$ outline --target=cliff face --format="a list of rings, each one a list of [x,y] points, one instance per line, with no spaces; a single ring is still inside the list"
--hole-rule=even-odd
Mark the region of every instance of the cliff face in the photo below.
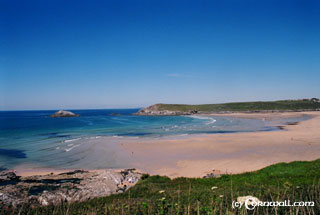
[[[162,110],[160,108],[161,104],[157,104],[144,108],[140,110],[136,113],[133,115],[138,115],[161,116],[161,115],[166,116],[170,116],[185,115],[189,115],[197,113],[197,111],[196,110],[184,111],[180,111]]]

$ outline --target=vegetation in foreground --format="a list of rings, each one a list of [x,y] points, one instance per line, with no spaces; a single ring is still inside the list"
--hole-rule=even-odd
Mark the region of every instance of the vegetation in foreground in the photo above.
[[[61,203],[61,205],[36,208],[30,208],[27,204],[20,208],[14,208],[1,206],[1,214],[78,214],[190,214],[287,214],[320,214],[320,159],[309,162],[303,162],[281,163],[270,166],[255,172],[233,175],[224,175],[219,178],[209,178],[205,179],[195,178],[178,178],[171,181],[168,177],[144,175],[143,179],[125,193],[94,199],[84,202],[68,204],[69,203]],[[262,201],[279,201],[290,200],[291,202],[298,201],[314,201],[314,207],[258,207],[250,211],[244,208],[232,208],[232,202],[238,198],[236,197],[250,195],[257,197]]]
[[[241,102],[218,104],[206,104],[196,105],[174,104],[157,104],[157,110],[162,111],[162,110],[177,111],[182,111],[187,112],[192,110],[196,110],[202,112],[214,112],[231,111],[235,112],[240,111],[287,111],[310,110],[315,110],[320,109],[320,102],[318,98],[313,98],[314,99],[290,100],[271,101],[261,102]]]

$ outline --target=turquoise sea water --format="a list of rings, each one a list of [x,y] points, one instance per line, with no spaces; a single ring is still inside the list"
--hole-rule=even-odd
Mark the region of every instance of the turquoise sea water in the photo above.
[[[244,119],[225,117],[187,116],[132,116],[139,109],[108,109],[106,110],[72,110],[76,113],[81,115],[81,117],[69,118],[52,118],[48,116],[56,111],[0,111],[0,169],[13,168],[18,165],[29,163],[38,165],[58,168],[62,166],[69,166],[75,168],[82,168],[81,164],[81,152],[84,159],[86,151],[90,150],[90,145],[87,145],[85,150],[79,150],[80,146],[103,137],[108,137],[107,141],[112,141],[122,138],[162,138],[171,135],[181,136],[185,135],[207,133],[222,133],[276,130],[267,121],[254,119]],[[112,160],[104,162],[103,167],[107,168],[117,166]],[[99,168],[95,164],[91,162],[90,168]],[[110,147],[109,157],[115,154]],[[295,121],[302,119],[293,119]]]

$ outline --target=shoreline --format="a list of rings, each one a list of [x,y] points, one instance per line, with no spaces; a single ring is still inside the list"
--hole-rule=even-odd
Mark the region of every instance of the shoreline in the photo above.
[[[320,112],[286,112],[284,113],[241,113],[223,114],[225,116],[247,118],[266,118],[270,120],[307,115],[311,118],[297,124],[289,125],[284,125],[284,130],[234,133],[220,134],[204,134],[197,136],[191,136],[181,139],[160,140],[148,141],[140,141],[140,143],[127,143],[123,145],[124,149],[131,151],[138,157],[131,162],[141,169],[153,174],[165,175],[174,178],[183,176],[186,177],[201,177],[212,172],[211,170],[214,169],[223,173],[240,173],[254,171],[279,162],[289,162],[297,160],[314,160],[320,158],[320,134],[318,134],[320,129]],[[145,161],[149,165],[144,165]],[[211,117],[216,114],[210,114]],[[222,114],[217,114],[218,116],[222,116]]]
[[[66,174],[64,173],[72,172],[80,170],[81,171],[85,171],[91,173],[100,173],[106,171],[110,171],[119,172],[123,171],[127,169],[134,169],[135,172],[144,173],[140,170],[135,168],[115,168],[95,169],[82,169],[78,168],[68,169],[48,168],[39,168],[35,167],[26,169],[23,169],[20,167],[15,169],[3,170],[7,172],[14,171],[18,176],[25,177],[36,176],[55,175]]]
[[[278,123],[276,120],[288,117],[298,117],[304,115],[310,116],[310,119],[304,120],[297,124],[281,125],[285,128],[283,130],[269,131],[246,132],[219,134],[201,134],[169,137],[154,139],[150,138],[128,139],[119,140],[115,145],[122,158],[129,164],[126,168],[135,168],[142,172],[146,172],[153,175],[157,174],[168,176],[172,178],[184,176],[185,177],[202,177],[212,172],[212,168],[221,173],[240,173],[257,170],[272,164],[297,160],[314,160],[320,157],[320,134],[316,134],[320,129],[320,112],[288,112],[278,113],[252,113],[196,114],[202,116],[227,116],[237,118],[244,118],[265,119],[275,123],[274,126]],[[24,176],[53,174],[58,174],[79,169],[77,168],[58,169],[54,168],[45,168],[23,165],[15,169],[18,175]],[[102,138],[98,140],[99,148],[106,150],[105,145],[108,140],[107,138]],[[99,171],[104,169],[84,169],[90,171]]]

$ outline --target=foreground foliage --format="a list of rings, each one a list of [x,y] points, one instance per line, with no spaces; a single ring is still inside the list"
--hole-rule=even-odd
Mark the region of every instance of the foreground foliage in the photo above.
[[[309,162],[303,162],[281,163],[267,167],[261,170],[255,172],[233,175],[224,175],[219,178],[200,179],[196,178],[179,178],[172,180],[166,177],[145,175],[141,181],[135,186],[128,191],[124,193],[107,197],[93,199],[85,202],[69,204],[64,202],[57,206],[53,206],[37,208],[31,208],[25,204],[22,208],[1,207],[0,214],[93,214],[225,214],[316,214],[320,214],[320,159]],[[250,195],[258,197],[262,201],[279,201],[290,200],[291,202],[298,201],[314,201],[315,205],[312,207],[257,207],[251,211],[241,208],[232,208],[232,202],[238,198],[236,197]]]

